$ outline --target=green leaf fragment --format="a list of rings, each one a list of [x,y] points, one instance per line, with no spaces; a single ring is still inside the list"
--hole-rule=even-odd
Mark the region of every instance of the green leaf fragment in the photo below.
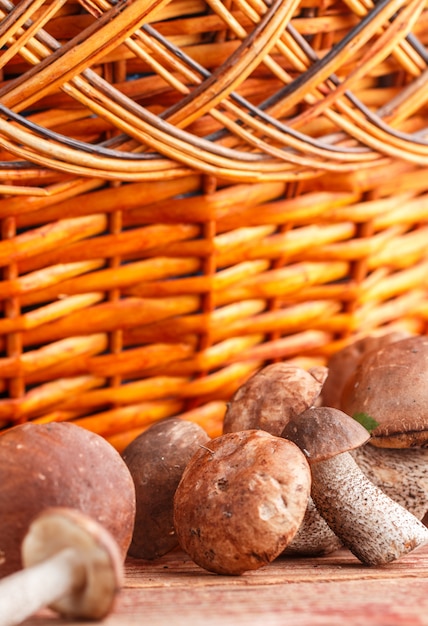
[[[380,424],[376,420],[366,413],[362,412],[357,412],[352,417],[364,427],[370,433]]]

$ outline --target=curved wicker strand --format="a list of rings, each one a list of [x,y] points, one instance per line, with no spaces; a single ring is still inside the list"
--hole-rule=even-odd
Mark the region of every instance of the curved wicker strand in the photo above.
[[[170,0],[124,0],[102,16],[98,22],[91,25],[57,50],[33,71],[26,72],[20,81],[0,91],[0,96],[5,105],[15,110],[23,110],[41,98],[53,92],[65,82],[98,61],[115,48],[135,30],[145,22],[150,20],[159,8],[169,3]],[[111,23],[114,19],[115,27],[115,38],[111,37]]]
[[[352,85],[364,75],[370,72],[372,68],[384,60],[410,30],[416,22],[426,3],[425,0],[412,0],[395,18],[368,50],[358,61],[352,70],[341,83],[336,85],[334,91],[332,91],[321,100],[312,106],[310,112],[304,112],[293,119],[292,123],[295,127],[305,123],[309,117],[315,117],[319,115],[328,107],[335,103],[339,97],[352,87]]]
[[[322,58],[311,66],[308,71],[301,75],[290,85],[281,90],[271,99],[267,108],[270,114],[276,117],[282,117],[300,102],[304,94],[313,91],[314,87],[328,79],[340,66],[349,61],[356,53],[361,48],[374,36],[378,33],[384,23],[390,19],[401,7],[407,5],[406,0],[380,0],[373,10],[365,16],[357,26]]]
[[[167,125],[155,116],[147,116],[147,112],[99,79],[91,70],[84,70],[83,76],[79,80],[76,76],[71,79],[73,84],[71,88],[65,83],[61,86],[92,110],[140,141],[142,146],[146,145],[163,156],[160,160],[151,152],[137,156],[131,153],[136,166],[127,167],[127,175],[133,172],[136,177],[145,176],[150,172],[157,171],[162,158],[169,157],[171,162],[163,164],[162,171],[171,170],[179,171],[173,162],[181,162],[187,167],[196,167],[208,173],[220,172],[235,179],[241,179],[244,167],[251,170],[260,169],[260,176],[274,176],[281,172],[283,176],[290,177],[290,163],[298,167],[330,169],[334,169],[335,165],[326,160],[331,154],[314,142],[306,141],[303,134],[301,138],[291,137],[289,132],[282,135],[277,129],[287,128],[276,122],[273,126],[274,131],[266,123],[277,118],[263,114],[261,122],[257,120],[253,110],[248,114],[245,108],[246,104],[244,100],[237,100],[232,91],[217,101],[238,119],[246,124],[237,123],[216,109],[206,110],[225,126],[233,136],[242,140],[244,146],[253,146],[257,152],[251,154],[246,151],[225,149],[218,144],[181,132],[170,123],[169,114],[166,115]],[[26,152],[21,147],[19,154],[29,158],[32,151],[45,150],[45,165],[53,155],[57,159],[60,170],[67,161],[71,167],[68,171],[83,173],[77,168],[83,164],[80,155],[73,158],[73,150],[68,152],[51,143],[42,148],[44,144],[36,142],[31,134],[26,135],[21,133],[19,138],[27,137],[28,146],[33,146]],[[122,159],[131,158],[118,152],[114,154],[93,148],[88,150],[108,157],[99,161],[86,159],[85,171],[104,176],[107,170],[113,172],[117,175],[123,170]],[[363,136],[366,140],[364,145],[379,149],[381,145],[361,131],[361,118],[352,113],[348,118],[354,120],[351,124],[346,120],[338,124],[338,128],[346,128],[348,135],[360,141]],[[335,169],[344,170],[354,167],[357,161],[375,161],[379,158],[376,151],[350,153],[344,150],[344,162]],[[343,111],[348,110],[347,105],[343,104],[333,97],[337,93],[346,94],[348,85],[346,81],[341,86],[336,86],[336,90],[326,97],[326,105],[332,103]],[[398,28],[396,19],[382,35],[392,49],[399,41],[399,37],[388,39],[388,34]],[[214,74],[205,75],[204,79],[198,83],[202,94],[206,90]],[[400,153],[401,145],[396,145],[397,150],[391,150],[388,145],[381,153],[394,155],[401,154],[401,158],[406,158],[405,154]],[[259,32],[256,28],[255,34],[241,44],[245,50],[256,39]],[[265,54],[264,29],[260,27],[261,37],[260,49]],[[3,126],[4,133],[12,140],[14,138],[11,127]],[[424,164],[426,156],[425,149],[414,151],[422,157],[419,162]],[[416,6],[422,7],[419,3],[415,0],[406,9],[410,14]],[[286,147],[292,146],[297,152],[291,151],[275,145],[276,141]],[[104,107],[99,106],[99,93],[104,94]],[[186,92],[186,86],[181,82],[177,82],[175,86]],[[148,156],[152,162],[151,167],[139,161],[147,161]],[[263,6],[253,1],[259,11],[263,12]],[[173,120],[178,111],[168,111]],[[49,51],[43,50],[44,58],[49,58]],[[305,74],[310,75],[314,70],[310,66]],[[3,142],[4,146],[11,149],[11,142]],[[61,143],[61,137],[50,134],[50,138],[54,137]],[[253,20],[257,20],[257,11],[251,14]],[[328,110],[329,117],[334,120],[335,114]],[[255,65],[267,56],[260,56],[254,64]],[[319,158],[311,158],[305,156],[309,153]],[[247,166],[253,160],[257,167]],[[82,145],[74,144],[74,148],[82,148]],[[242,7],[249,6],[241,0]],[[133,32],[125,41],[135,36]],[[277,41],[283,41],[281,33]],[[358,127],[358,131],[353,127],[354,122]],[[265,139],[274,140],[274,145]],[[373,12],[370,17],[376,16],[377,12]],[[269,154],[273,159],[265,159]],[[299,169],[299,177],[304,173]],[[55,52],[60,48],[54,45]],[[382,50],[385,56],[389,51]],[[14,89],[16,90],[18,86],[15,82]],[[147,120],[142,123],[142,116]],[[355,39],[355,28],[352,35]],[[171,133],[175,138],[171,141]],[[228,161],[232,157],[233,163]],[[404,9],[403,16],[407,15]],[[365,128],[370,128],[366,123]],[[358,43],[362,45],[362,39]],[[381,47],[378,39],[378,47]],[[283,165],[278,161],[284,161]],[[141,169],[145,169],[144,175]],[[270,42],[271,47],[275,44]],[[89,80],[90,84],[84,83]],[[239,107],[234,100],[238,101]],[[230,76],[228,80],[233,80]],[[257,131],[258,135],[252,131]]]
[[[8,13],[0,23],[0,49],[4,47],[8,41],[18,35],[13,45],[9,46],[7,50],[3,50],[0,59],[0,68],[5,66],[15,55],[19,54],[21,49],[51,18],[68,0],[59,0],[48,5],[38,18],[33,21],[24,32],[19,33],[20,28],[30,17],[34,10],[45,3],[45,0],[27,0],[18,4],[17,8],[21,14],[18,16],[15,11]],[[14,6],[6,0],[1,0],[0,5],[1,6],[10,8]],[[29,4],[27,11],[20,12]],[[9,27],[9,21],[13,23]]]

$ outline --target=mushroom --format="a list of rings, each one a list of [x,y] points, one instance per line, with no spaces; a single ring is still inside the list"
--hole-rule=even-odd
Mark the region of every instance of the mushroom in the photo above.
[[[319,512],[325,519],[333,531],[358,559],[368,565],[382,565],[395,560],[414,549],[428,542],[428,529],[412,514],[390,498],[386,494],[367,479],[349,452],[367,442],[370,436],[367,430],[359,423],[338,409],[327,407],[315,407],[307,410],[289,422],[284,429],[283,436],[297,444],[305,454],[310,464],[312,473],[312,484],[311,495]]]
[[[422,520],[428,511],[428,448],[422,448],[396,449],[375,447],[369,443],[352,451],[353,457],[366,476],[392,499],[399,503],[419,519]]]
[[[327,368],[321,366],[312,368],[307,371],[296,365],[281,362],[269,365],[252,375],[235,393],[228,405],[224,418],[223,433],[234,432],[257,428],[262,429],[274,435],[280,436],[282,431],[290,416],[300,413],[314,404],[320,393],[328,372]]]
[[[21,545],[31,520],[45,509],[54,506],[59,506],[78,509],[105,527],[115,537],[124,559],[132,537],[135,513],[135,493],[133,480],[126,465],[117,451],[102,437],[70,422],[39,424],[29,422],[12,428],[0,435],[0,578],[22,568]]]
[[[342,409],[342,392],[348,380],[354,373],[360,361],[365,357],[367,353],[373,350],[377,350],[386,345],[410,336],[405,331],[394,331],[379,335],[368,335],[352,342],[334,353],[327,361],[328,374],[322,389],[322,404],[325,406]]]
[[[368,353],[360,363],[346,385],[342,395],[342,410],[352,416],[362,413],[374,419],[379,425],[371,431],[370,443],[375,446],[391,448],[404,448],[428,445],[428,337],[420,336],[413,336],[387,345]]]
[[[180,545],[199,566],[219,574],[239,574],[262,567],[276,558],[286,547],[296,533],[303,519],[309,498],[311,478],[309,466],[302,452],[292,443],[261,430],[253,429],[219,436],[197,451],[187,465],[174,497],[174,522]]]
[[[31,523],[22,545],[22,555],[25,568],[0,580],[1,626],[12,626],[18,624],[41,608],[48,606],[62,615],[71,618],[99,620],[105,617],[112,609],[115,597],[122,584],[123,570],[122,558],[117,543],[105,528],[79,511],[65,508],[52,508],[44,511]]]
[[[329,526],[325,520],[319,513],[312,498],[313,497],[309,497],[306,511],[301,524],[296,534],[283,552],[284,556],[303,556],[312,557],[330,554],[343,547],[342,542]]]
[[[173,498],[185,467],[193,454],[200,446],[207,443],[210,439],[204,429],[196,423],[177,418],[170,418],[156,423],[143,432],[127,446],[122,455],[134,480],[136,495],[136,511],[134,531],[128,554],[134,558],[153,559],[163,555],[178,545],[173,522]]]
[[[241,430],[259,428],[279,437],[290,417],[304,411],[316,402],[322,390],[328,371],[326,367],[314,367],[307,371],[293,364],[283,363],[275,363],[265,367],[251,377],[237,390],[229,403],[225,414],[223,432],[237,432]],[[343,545],[317,511],[310,497],[307,511],[298,532],[285,551],[286,554],[313,556],[330,553]]]
[[[351,415],[363,414],[372,418],[378,425],[372,430],[369,444],[362,449],[355,452],[355,459],[373,482],[421,519],[428,510],[428,450],[422,446],[428,446],[428,392],[426,382],[428,374],[428,337],[413,336],[380,348],[365,355],[344,389],[342,402],[345,410]]]

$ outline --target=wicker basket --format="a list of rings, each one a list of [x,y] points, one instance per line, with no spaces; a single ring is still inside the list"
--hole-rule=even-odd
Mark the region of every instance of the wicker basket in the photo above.
[[[426,334],[428,313],[428,4],[426,0],[240,0],[0,0],[0,145],[1,293],[0,428],[24,421],[72,420],[101,434],[120,449],[151,422],[175,414],[202,423],[212,435],[219,433],[227,399],[247,377],[267,362],[289,358],[305,367],[321,362],[351,337],[398,328]]]

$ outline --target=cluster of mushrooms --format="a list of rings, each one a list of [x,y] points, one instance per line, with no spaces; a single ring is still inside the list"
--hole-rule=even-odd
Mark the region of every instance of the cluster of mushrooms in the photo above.
[[[422,521],[428,510],[428,388],[428,337],[391,333],[386,335],[367,337],[336,352],[327,365],[307,370],[289,363],[277,363],[264,367],[241,386],[228,404],[222,435],[212,440],[197,425],[170,419],[154,425],[129,445],[123,456],[134,477],[137,496],[137,521],[129,554],[138,559],[157,558],[178,544],[202,568],[220,574],[239,574],[265,565],[281,555],[322,556],[345,546],[366,566],[386,565],[428,542],[428,528]]]
[[[364,565],[386,565],[428,542],[427,512],[428,502],[428,337],[390,334],[362,339],[337,352],[326,365],[306,370],[290,363],[275,363],[262,368],[240,387],[226,408],[223,434],[211,440],[200,425],[174,417],[155,423],[129,444],[121,455],[101,437],[71,423],[22,424],[0,434],[0,626],[14,626],[45,605],[64,615],[87,619],[102,619],[111,611],[123,577],[123,566],[126,556],[143,561],[156,559],[179,546],[202,568],[218,574],[236,575],[264,566],[280,556],[321,556],[346,546]]]

